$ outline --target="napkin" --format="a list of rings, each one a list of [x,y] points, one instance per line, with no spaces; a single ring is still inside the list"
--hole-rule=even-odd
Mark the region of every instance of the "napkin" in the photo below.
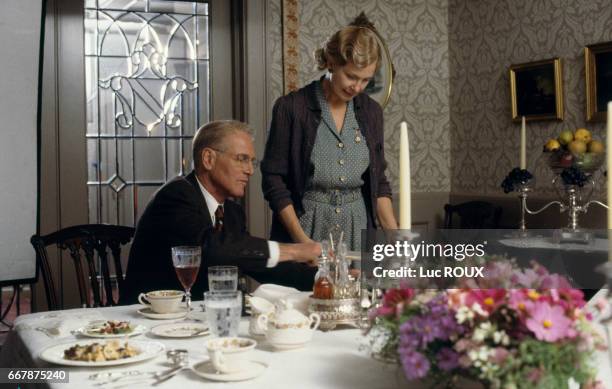
[[[308,309],[309,305],[309,298],[312,294],[312,291],[302,292],[293,293],[284,297],[285,300],[290,303],[294,308],[302,313],[307,316],[309,315]]]
[[[275,303],[280,299],[284,298],[289,295],[293,294],[300,293],[297,289],[289,287],[273,284],[262,284],[251,294],[254,296],[259,297],[267,300],[273,303]]]
[[[51,313],[45,314],[32,318],[26,317],[15,324],[16,331],[29,330],[39,331],[51,337],[63,337],[71,335],[71,331],[84,327],[94,322],[104,320],[100,312],[91,312],[67,313]]]

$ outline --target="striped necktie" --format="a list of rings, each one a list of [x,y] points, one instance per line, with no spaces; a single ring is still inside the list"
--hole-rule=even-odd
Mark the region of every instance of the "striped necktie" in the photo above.
[[[217,232],[221,232],[223,229],[224,217],[224,213],[223,206],[219,205],[215,212],[215,220],[214,231]]]

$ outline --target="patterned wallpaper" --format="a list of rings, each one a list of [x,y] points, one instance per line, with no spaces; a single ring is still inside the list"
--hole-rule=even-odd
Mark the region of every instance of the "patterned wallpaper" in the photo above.
[[[610,0],[449,0],[449,16],[450,108],[452,193],[503,194],[499,186],[503,178],[512,167],[518,166],[519,152],[518,148],[520,124],[511,122],[508,71],[509,65],[556,57],[562,58],[565,113],[565,120],[561,122],[544,121],[528,123],[528,169],[536,175],[536,195],[546,196],[555,194],[550,182],[553,177],[546,165],[541,152],[546,139],[554,137],[563,129],[590,128],[598,139],[604,140],[604,124],[586,123],[584,58],[583,49],[585,45],[612,40],[612,8]],[[598,194],[603,193],[599,184]]]
[[[552,177],[542,158],[541,148],[547,138],[556,136],[561,130],[585,127],[593,130],[594,136],[604,141],[604,124],[587,123],[585,118],[584,45],[612,40],[612,8],[609,0],[301,0],[299,4],[300,28],[300,81],[302,85],[319,76],[311,54],[329,35],[348,22],[363,9],[386,40],[398,74],[389,105],[385,109],[385,138],[388,172],[394,191],[398,191],[398,127],[403,119],[409,123],[411,142],[411,160],[413,171],[413,190],[418,192],[449,191],[456,193],[502,195],[499,185],[507,172],[518,164],[519,124],[511,122],[508,71],[510,65],[560,56],[563,65],[565,120],[561,122],[544,121],[528,123],[528,167],[536,176],[536,195],[547,196],[555,192],[549,183]],[[282,61],[281,0],[271,0],[268,4],[269,108],[282,92]]]
[[[362,11],[366,12],[386,41],[397,72],[390,102],[384,110],[385,126],[385,148],[388,167],[387,174],[394,191],[398,191],[399,123],[404,120],[409,124],[411,143],[411,159],[413,175],[413,190],[421,192],[440,191],[450,191],[450,171],[449,102],[448,29],[447,0],[310,0],[299,2],[300,31],[299,36],[300,58],[300,81],[303,86],[322,74],[316,69],[313,53],[334,32],[349,22]],[[268,55],[270,59],[268,76],[270,111],[275,99],[282,94],[282,71],[281,0],[271,0],[268,4]]]

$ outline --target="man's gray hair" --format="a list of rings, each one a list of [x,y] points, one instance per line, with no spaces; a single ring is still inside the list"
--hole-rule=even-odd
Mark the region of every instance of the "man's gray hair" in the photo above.
[[[251,136],[251,139],[254,135],[253,130],[245,123],[234,120],[219,120],[210,122],[199,128],[194,136],[192,145],[193,159],[196,171],[200,171],[202,163],[201,158],[202,152],[204,148],[223,149],[225,139],[229,136],[238,132],[242,132]]]

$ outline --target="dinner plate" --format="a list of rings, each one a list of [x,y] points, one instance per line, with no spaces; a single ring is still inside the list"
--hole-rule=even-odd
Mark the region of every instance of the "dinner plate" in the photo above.
[[[157,356],[165,350],[164,345],[158,342],[130,340],[128,344],[141,352],[139,354],[128,358],[106,361],[97,362],[79,361],[68,360],[64,358],[64,351],[76,345],[86,346],[97,342],[91,341],[74,341],[50,346],[42,350],[39,355],[39,358],[47,362],[60,365],[69,366],[94,367],[102,367],[129,364],[143,361],[151,359]]]
[[[210,360],[195,364],[192,369],[198,375],[209,380],[225,382],[242,381],[255,378],[262,374],[268,367],[265,363],[258,361],[245,361],[246,369],[239,372],[226,374],[217,372]]]
[[[98,327],[96,326],[88,326],[82,327],[74,331],[73,334],[92,338],[118,338],[131,337],[143,334],[147,331],[147,327],[142,325],[131,325],[132,329],[133,328],[131,332],[122,333],[114,334],[103,334],[90,331],[93,329]]]
[[[178,319],[186,317],[188,312],[186,308],[182,308],[182,309],[176,312],[164,313],[160,313],[154,312],[150,307],[144,307],[140,309],[137,312],[144,316],[151,319],[161,320]]]
[[[189,338],[209,335],[208,326],[202,323],[172,323],[159,325],[151,329],[151,333],[157,336],[169,338]]]

